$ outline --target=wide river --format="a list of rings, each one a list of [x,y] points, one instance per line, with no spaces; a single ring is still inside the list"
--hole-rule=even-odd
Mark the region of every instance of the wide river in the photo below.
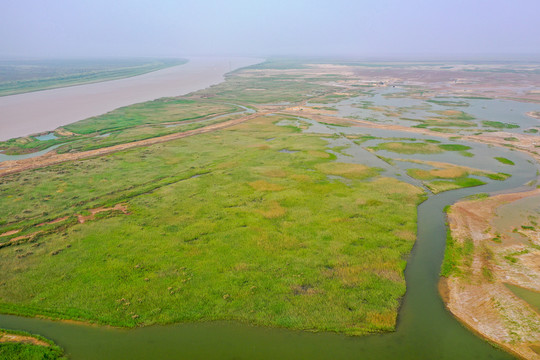
[[[150,326],[129,330],[7,315],[0,315],[0,327],[37,333],[53,340],[65,349],[68,356],[73,360],[107,359],[311,359],[511,359],[510,355],[495,348],[466,329],[446,310],[437,290],[440,267],[444,253],[446,233],[444,207],[466,196],[480,192],[492,192],[525,189],[524,184],[537,177],[537,164],[528,157],[518,152],[502,148],[470,143],[476,156],[465,161],[475,162],[466,165],[500,172],[500,164],[486,160],[498,155],[515,161],[515,165],[505,171],[513,174],[507,181],[493,181],[480,187],[454,190],[431,196],[418,207],[418,236],[405,272],[407,291],[400,310],[396,332],[359,337],[352,337],[328,333],[314,333],[281,329],[257,327],[233,322],[186,323],[163,326]],[[378,136],[407,136],[407,133],[385,132],[379,130]],[[359,133],[368,133],[375,130],[360,128],[346,128]],[[328,129],[322,129],[322,133],[328,133]],[[47,124],[46,129],[55,127]],[[334,131],[342,132],[345,127]],[[228,70],[228,62],[223,65]]]
[[[263,59],[249,58],[190,58],[188,63],[129,78],[27,93],[0,97],[0,142],[12,138],[52,130],[60,126],[105,113],[120,107],[164,97],[184,95],[210,86],[222,82],[226,73],[239,68],[259,63]]]

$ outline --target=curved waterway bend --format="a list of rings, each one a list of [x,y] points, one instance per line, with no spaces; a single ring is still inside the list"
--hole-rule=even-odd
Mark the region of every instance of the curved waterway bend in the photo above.
[[[222,82],[226,73],[239,68],[259,63],[263,59],[251,58],[190,58],[188,63],[128,78],[27,93],[0,97],[0,141],[46,131],[94,116],[100,115],[120,107],[168,96],[180,96]]]
[[[492,148],[492,156],[503,156],[512,160],[517,165],[504,169],[514,176],[503,182],[496,181],[480,187],[455,190],[432,196],[418,207],[418,237],[406,270],[407,290],[399,316],[397,331],[392,333],[359,337],[351,337],[327,333],[314,333],[281,329],[256,327],[232,322],[187,323],[164,326],[152,326],[128,330],[6,315],[0,315],[0,328],[23,330],[43,335],[53,340],[65,349],[70,358],[75,360],[108,359],[282,359],[480,359],[511,359],[511,355],[495,348],[459,324],[445,308],[437,292],[440,266],[443,257],[446,234],[444,207],[466,196],[481,192],[496,192],[519,188],[536,177],[537,166],[530,158],[520,153],[500,148]],[[473,147],[481,145],[468,144]]]

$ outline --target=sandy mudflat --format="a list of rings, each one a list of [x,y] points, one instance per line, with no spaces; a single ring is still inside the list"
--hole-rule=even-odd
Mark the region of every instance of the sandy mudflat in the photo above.
[[[532,191],[497,195],[481,200],[467,200],[458,202],[452,206],[448,216],[449,225],[454,239],[461,244],[467,239],[472,240],[474,245],[470,267],[464,269],[467,275],[455,275],[441,280],[440,289],[448,309],[460,320],[483,337],[526,359],[540,359],[540,355],[534,350],[536,345],[540,343],[540,316],[532,307],[512,293],[503,283],[511,284],[535,291],[540,289],[537,266],[540,253],[535,247],[529,245],[529,241],[534,244],[534,238],[538,239],[538,230],[520,230],[520,241],[511,240],[506,234],[513,233],[512,228],[519,228],[520,223],[510,222],[511,226],[504,230],[496,214],[497,209],[504,204],[514,206],[513,211],[520,214],[516,217],[523,222],[525,208],[517,207],[517,200],[540,196],[540,188]],[[519,258],[515,263],[505,260],[510,253]],[[492,241],[498,235],[499,242]],[[491,278],[484,276],[490,272]]]
[[[224,74],[235,69],[261,62],[263,59],[247,58],[190,58],[187,64],[177,66],[129,78],[41,91],[9,96],[0,97],[0,141],[8,139],[46,131],[93,116],[99,115],[123,106],[168,96],[174,96],[183,95],[209,86],[221,82],[224,78]]]

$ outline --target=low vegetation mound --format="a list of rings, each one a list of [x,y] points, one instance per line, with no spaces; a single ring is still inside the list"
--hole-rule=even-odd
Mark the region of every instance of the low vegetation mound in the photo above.
[[[439,144],[431,140],[424,142],[383,142],[369,148],[376,151],[384,150],[397,153],[406,154],[436,154],[448,151],[458,151],[461,155],[469,157],[474,155],[466,151],[472,148],[468,146],[459,144]]]
[[[498,173],[445,163],[440,162],[413,160],[408,160],[411,162],[431,166],[433,169],[425,170],[427,169],[411,168],[407,169],[407,174],[415,179],[422,180],[425,186],[429,188],[434,194],[460,188],[478,186],[486,184],[484,181],[469,176],[485,177],[489,179],[502,181],[507,179],[511,175],[504,173]],[[460,147],[455,150],[462,150]]]
[[[25,332],[0,329],[0,358],[8,360],[50,360],[65,359],[63,350],[51,341],[40,336],[30,334]]]
[[[383,142],[375,146],[370,148],[377,151],[380,150],[384,150],[393,152],[397,153],[408,154],[432,154],[441,153],[445,151],[438,146],[430,143],[416,142]]]
[[[502,157],[495,157],[496,160],[503,164],[508,165],[515,165],[515,164],[512,160]]]
[[[362,179],[366,178],[371,177],[377,174],[377,170],[364,165],[359,164],[355,164],[335,162],[330,162],[328,163],[324,163],[317,166],[317,169],[324,173],[331,175],[340,176],[351,179]]]

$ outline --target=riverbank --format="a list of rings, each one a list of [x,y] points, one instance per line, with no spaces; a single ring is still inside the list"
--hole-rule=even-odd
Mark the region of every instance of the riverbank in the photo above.
[[[526,359],[540,359],[540,355],[535,347],[540,344],[540,315],[529,305],[510,291],[505,284],[510,284],[540,292],[539,267],[540,262],[539,231],[537,227],[538,214],[524,217],[519,216],[501,228],[501,219],[497,218],[497,210],[505,204],[516,204],[520,199],[531,198],[540,200],[540,188],[532,191],[498,195],[482,199],[462,201],[453,205],[448,212],[448,219],[451,236],[449,248],[462,248],[453,260],[455,267],[448,277],[441,277],[440,291],[448,309],[462,322],[483,337]],[[513,238],[510,233],[519,233],[518,238]],[[514,213],[520,213],[520,208],[516,207]]]
[[[175,66],[133,77],[102,82],[0,97],[0,112],[3,116],[0,120],[0,140],[6,140],[17,137],[48,131],[52,129],[94,116],[100,115],[120,107],[164,97],[184,95],[222,82],[226,73],[236,69],[258,63],[261,59],[245,58],[190,58],[186,64]]]
[[[140,59],[136,60],[103,59],[99,60],[27,60],[1,61],[0,66],[0,72],[4,76],[0,76],[0,96],[5,96],[37,91],[114,80],[136,76],[170,67],[184,64],[188,61],[184,59]]]

